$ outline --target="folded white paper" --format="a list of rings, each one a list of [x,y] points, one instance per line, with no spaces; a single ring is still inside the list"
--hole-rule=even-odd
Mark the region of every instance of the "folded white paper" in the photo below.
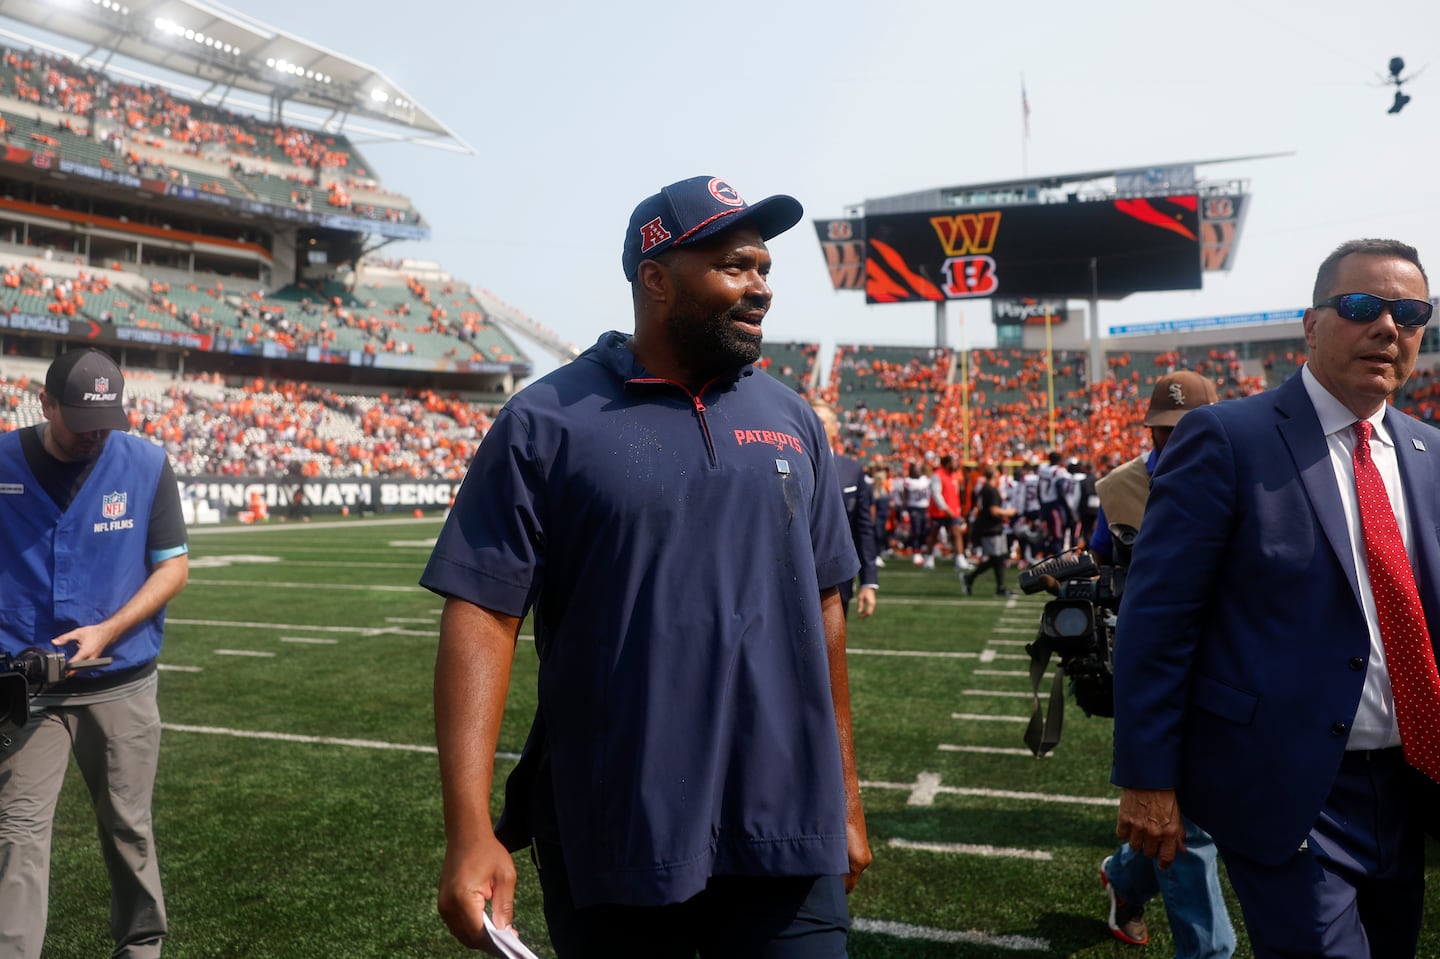
[[[538,957],[521,942],[513,929],[499,930],[494,924],[489,913],[484,913],[484,919],[485,927],[492,941],[499,949],[502,954],[509,959],[538,959]]]

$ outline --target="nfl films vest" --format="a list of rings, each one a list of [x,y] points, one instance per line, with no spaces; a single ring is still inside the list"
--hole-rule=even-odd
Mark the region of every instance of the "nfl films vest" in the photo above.
[[[147,538],[152,504],[165,458],[163,448],[124,433],[112,433],[86,481],[63,514],[38,483],[25,460],[18,431],[0,435],[0,650],[13,655],[31,646],[47,646],[51,639],[76,627],[104,621],[134,595],[148,577]],[[164,609],[114,642],[106,651],[115,662],[90,674],[120,671],[147,663],[158,655],[163,631]]]

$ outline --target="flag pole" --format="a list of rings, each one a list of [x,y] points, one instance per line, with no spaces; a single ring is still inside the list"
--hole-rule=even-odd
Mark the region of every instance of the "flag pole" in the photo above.
[[[1028,145],[1030,134],[1029,122],[1030,108],[1023,72],[1020,77],[1021,87],[1021,96],[1023,131],[1022,138],[1022,176],[1028,176]]]

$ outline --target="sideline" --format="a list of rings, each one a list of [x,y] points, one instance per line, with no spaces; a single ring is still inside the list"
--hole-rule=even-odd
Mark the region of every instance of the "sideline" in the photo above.
[[[322,530],[334,532],[338,529],[399,525],[415,525],[444,522],[442,516],[428,516],[417,519],[410,517],[359,519],[340,519],[332,521],[275,523],[194,526],[187,529],[188,536],[239,533],[248,534],[268,531],[281,532]]]
[[[434,745],[391,743],[382,741],[314,736],[276,732],[246,730],[218,727],[162,722],[162,729],[166,731],[227,736],[237,738],[321,745],[331,745],[357,748],[402,751],[434,754],[438,751]],[[495,758],[515,761],[519,759],[519,753],[497,752]]]

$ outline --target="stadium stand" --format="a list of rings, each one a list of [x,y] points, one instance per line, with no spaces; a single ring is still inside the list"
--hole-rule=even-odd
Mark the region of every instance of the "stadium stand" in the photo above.
[[[580,350],[484,288],[458,280],[435,263],[380,260],[373,239],[424,239],[429,230],[408,197],[389,189],[345,135],[232,111],[141,80],[106,73],[50,51],[0,48],[0,333],[0,431],[38,422],[38,379],[50,357],[78,342],[93,342],[120,355],[131,390],[134,428],[164,444],[187,481],[227,476],[257,481],[359,477],[458,480],[492,415],[532,367],[508,331],[515,330],[560,358]],[[817,343],[767,343],[760,365],[801,394],[818,394],[838,406],[851,452],[895,470],[952,452],[966,463],[1027,461],[1052,448],[1102,469],[1129,457],[1151,383],[1171,369],[1193,369],[1214,380],[1223,398],[1272,387],[1305,361],[1305,342],[1296,337],[1233,347],[1153,346],[1154,340],[1113,343],[1097,386],[1082,353],[855,344],[838,346],[822,383]],[[1433,420],[1440,407],[1432,353],[1401,397],[1406,409]]]
[[[815,343],[778,342],[773,343],[767,341],[764,346],[763,356],[757,365],[781,381],[795,389],[803,395],[808,395],[817,388],[819,371],[816,362],[820,347]]]

